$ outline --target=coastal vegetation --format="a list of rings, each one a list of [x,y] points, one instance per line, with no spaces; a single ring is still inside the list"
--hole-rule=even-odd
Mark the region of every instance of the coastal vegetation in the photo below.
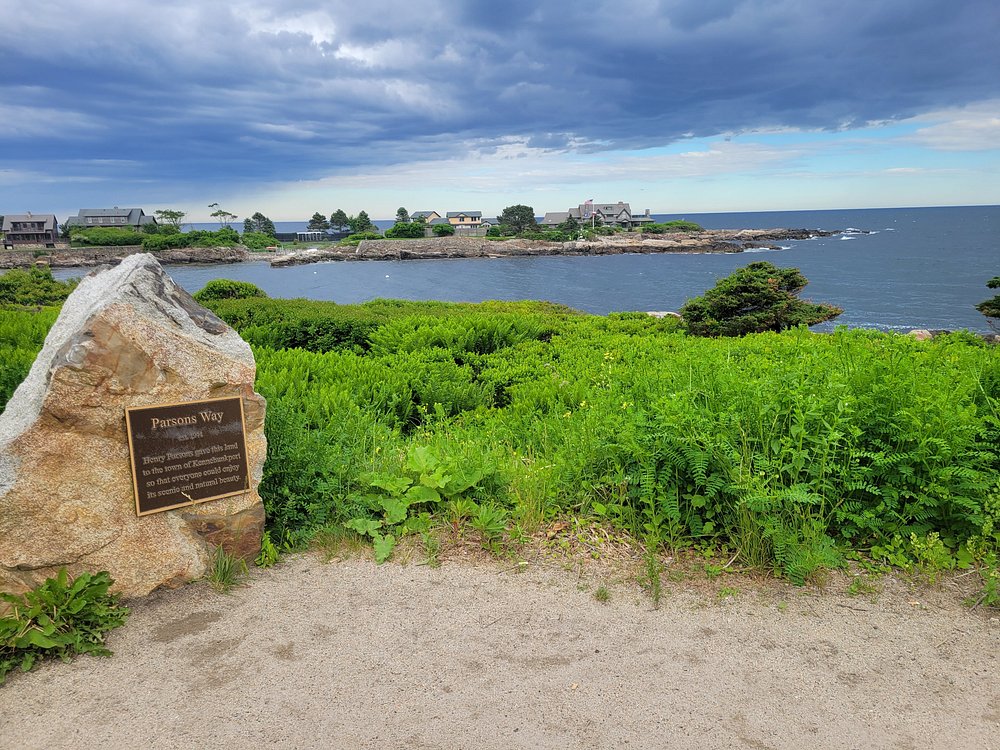
[[[522,541],[564,519],[641,544],[652,562],[665,550],[711,550],[748,568],[772,571],[797,583],[850,561],[873,569],[891,565],[928,574],[962,567],[980,572],[984,586],[978,602],[1000,604],[1000,349],[964,332],[920,342],[906,336],[846,328],[818,336],[804,327],[733,337],[693,337],[681,321],[628,312],[596,317],[548,303],[453,303],[380,300],[358,305],[267,298],[247,285],[215,281],[198,296],[252,345],[258,364],[257,388],[267,399],[268,456],[260,489],[268,515],[268,540],[281,550],[299,548],[315,538],[365,539],[379,560],[388,559],[407,535],[431,550],[443,532],[463,534],[499,554],[515,554]],[[38,312],[2,310],[0,328],[13,341],[0,357],[5,383],[22,378],[55,315],[50,307]]]
[[[769,331],[781,331],[801,325],[811,326],[834,318],[843,312],[840,308],[826,304],[816,304],[800,300],[797,296],[809,282],[796,268],[779,268],[768,262],[755,262],[718,281],[715,286],[704,294],[687,301],[680,311],[689,333],[701,336],[738,336]]]
[[[69,234],[71,247],[117,247],[140,246],[146,251],[155,252],[160,250],[199,247],[205,248],[235,246],[245,243],[238,232],[230,227],[222,227],[216,231],[194,230],[182,233],[177,226],[165,225],[149,225],[141,232],[126,228],[108,227],[71,227]],[[243,236],[253,245],[257,245],[259,236],[252,233]],[[274,242],[273,237],[265,235],[270,243]]]
[[[992,298],[984,301],[976,305],[976,309],[989,319],[990,326],[1000,331],[1000,293]],[[987,287],[993,289],[1000,289],[1000,276],[996,276],[987,283]]]
[[[76,654],[111,655],[104,644],[106,633],[124,624],[130,612],[128,608],[119,604],[117,596],[108,592],[113,582],[107,572],[83,573],[71,580],[64,567],[54,578],[49,578],[40,586],[19,596],[0,593],[0,600],[10,608],[9,613],[0,617],[0,686],[7,674],[14,669],[29,671],[40,661],[47,658],[59,658],[67,662]]]

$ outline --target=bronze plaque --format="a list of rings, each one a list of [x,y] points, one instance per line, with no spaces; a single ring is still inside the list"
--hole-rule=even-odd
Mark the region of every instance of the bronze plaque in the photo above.
[[[234,397],[191,402],[125,409],[137,515],[140,516],[238,494],[249,490],[249,481],[242,399]]]

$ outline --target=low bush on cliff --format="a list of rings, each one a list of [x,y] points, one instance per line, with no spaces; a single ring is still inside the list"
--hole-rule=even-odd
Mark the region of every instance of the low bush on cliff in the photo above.
[[[990,326],[1000,330],[1000,293],[991,299],[986,300],[976,305],[976,309],[989,319]],[[987,284],[987,287],[993,289],[1000,289],[1000,276],[992,278]]]
[[[338,246],[351,246],[356,247],[364,240],[376,240],[385,239],[384,236],[376,232],[365,231],[351,234],[338,242]]]
[[[826,304],[816,304],[801,300],[797,296],[808,283],[805,277],[795,268],[778,268],[767,262],[755,262],[718,281],[714,287],[701,296],[691,299],[682,306],[680,312],[690,333],[700,336],[740,336],[750,333],[784,330],[802,325],[811,326],[834,318],[843,312],[840,308]]]
[[[273,236],[260,232],[244,232],[239,243],[251,250],[263,250],[269,247],[275,246],[277,242]]]
[[[661,223],[651,223],[640,226],[637,230],[643,233],[660,234],[676,232],[691,233],[697,233],[705,230],[702,226],[694,222],[683,220],[674,220]]]
[[[70,230],[71,247],[128,246],[140,246],[148,235],[131,229],[106,227],[83,228],[73,227]]]
[[[240,235],[233,229],[226,226],[216,231],[194,230],[184,233],[179,233],[148,235],[143,235],[141,242],[144,250],[154,252],[169,249],[179,249],[191,247],[203,248],[236,246],[241,244]]]

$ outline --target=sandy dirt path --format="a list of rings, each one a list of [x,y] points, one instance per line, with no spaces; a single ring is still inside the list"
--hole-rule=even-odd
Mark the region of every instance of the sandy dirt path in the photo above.
[[[0,690],[0,748],[11,748],[501,748],[1000,748],[1000,622],[995,615],[964,610],[955,597],[915,595],[901,586],[872,600],[791,588],[744,591],[723,599],[704,592],[670,588],[656,611],[635,585],[616,584],[607,603],[595,601],[592,584],[554,566],[532,565],[519,574],[508,564],[445,563],[440,569],[352,560],[327,564],[309,554],[253,574],[249,584],[225,596],[200,583],[137,603],[128,624],[110,637],[113,659],[82,657],[68,664],[47,664],[32,674],[14,674]]]

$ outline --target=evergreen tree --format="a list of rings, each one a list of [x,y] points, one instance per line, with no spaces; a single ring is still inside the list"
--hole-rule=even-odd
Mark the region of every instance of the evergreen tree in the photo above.
[[[347,221],[352,233],[357,233],[369,231],[375,231],[376,228],[370,219],[366,211],[362,210],[356,217],[349,217]]]
[[[396,223],[406,223],[410,221],[410,217],[408,212],[405,207],[399,207],[397,210],[395,219]]]
[[[256,232],[269,235],[272,237],[276,237],[276,231],[274,223],[267,217],[260,212],[256,212],[249,218],[245,219],[244,224],[244,232]]]
[[[323,214],[316,212],[312,216],[307,226],[307,230],[312,231],[320,231],[324,232],[330,229],[330,223]]]
[[[537,230],[538,226],[536,221],[533,207],[527,206],[522,204],[518,204],[505,208],[498,218],[501,225],[507,228],[510,234],[519,234],[523,232]]]
[[[988,322],[991,328],[996,330],[1000,330],[1000,293],[991,299],[982,302],[976,305],[976,309],[988,318]],[[987,287],[993,289],[1000,289],[1000,276],[996,276],[987,283]]]
[[[844,312],[840,308],[825,304],[816,304],[798,299],[796,295],[808,284],[807,279],[795,268],[780,269],[767,262],[755,262],[720,280],[702,296],[691,299],[681,307],[680,312],[690,333],[701,336],[739,336],[750,333],[783,330],[804,324],[810,326],[833,318]]]
[[[349,225],[349,217],[343,210],[338,208],[331,214],[330,221],[330,225],[339,231],[343,231],[345,227]]]

